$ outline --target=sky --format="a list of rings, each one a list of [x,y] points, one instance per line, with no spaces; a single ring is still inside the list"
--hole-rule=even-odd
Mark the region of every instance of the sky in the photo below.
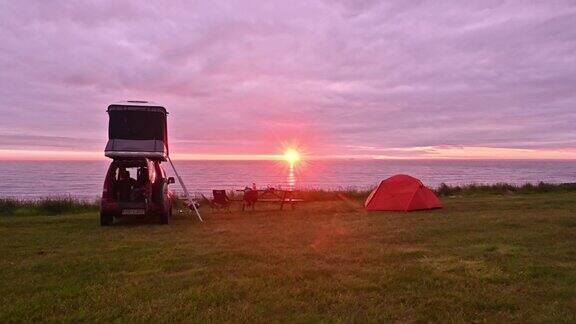
[[[257,159],[277,156],[285,147],[295,147],[310,158],[549,158],[576,159],[576,1],[370,1],[319,1],[311,0],[273,1],[20,1],[0,0],[0,159],[101,159],[107,138],[107,105],[122,100],[152,100],[168,107],[171,156],[183,159]]]

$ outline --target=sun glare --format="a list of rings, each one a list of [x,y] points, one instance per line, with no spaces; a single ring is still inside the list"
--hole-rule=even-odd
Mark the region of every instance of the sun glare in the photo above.
[[[284,159],[291,164],[294,164],[302,159],[298,151],[294,149],[290,148],[284,151]]]

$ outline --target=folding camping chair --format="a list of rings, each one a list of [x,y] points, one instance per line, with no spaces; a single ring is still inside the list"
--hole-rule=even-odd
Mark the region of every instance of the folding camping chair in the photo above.
[[[230,210],[230,208],[231,200],[227,197],[226,192],[225,190],[214,190],[212,191],[213,195],[213,199],[210,201],[210,205],[212,209],[224,209]]]

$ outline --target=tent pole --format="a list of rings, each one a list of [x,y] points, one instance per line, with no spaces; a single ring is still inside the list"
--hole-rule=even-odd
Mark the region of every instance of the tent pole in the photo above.
[[[171,165],[174,172],[177,177],[180,184],[184,192],[186,199],[188,203],[189,208],[191,204],[198,218],[202,223],[204,221],[203,220],[197,208],[196,207],[194,202],[190,200],[190,196],[186,186],[185,185],[183,181],[170,158],[168,156],[168,160]]]

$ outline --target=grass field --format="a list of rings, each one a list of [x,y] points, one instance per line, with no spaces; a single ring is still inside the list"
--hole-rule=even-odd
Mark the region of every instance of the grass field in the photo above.
[[[443,197],[444,209],[427,212],[399,213],[365,213],[359,200],[304,203],[294,211],[258,210],[254,212],[213,213],[204,209],[205,223],[200,224],[190,215],[177,215],[170,226],[163,226],[130,221],[108,228],[99,228],[97,212],[46,216],[7,215],[0,218],[0,322],[25,321],[162,321],[263,322],[286,321],[313,322],[319,321],[370,322],[392,321],[485,322],[576,322],[576,192],[547,193]]]

